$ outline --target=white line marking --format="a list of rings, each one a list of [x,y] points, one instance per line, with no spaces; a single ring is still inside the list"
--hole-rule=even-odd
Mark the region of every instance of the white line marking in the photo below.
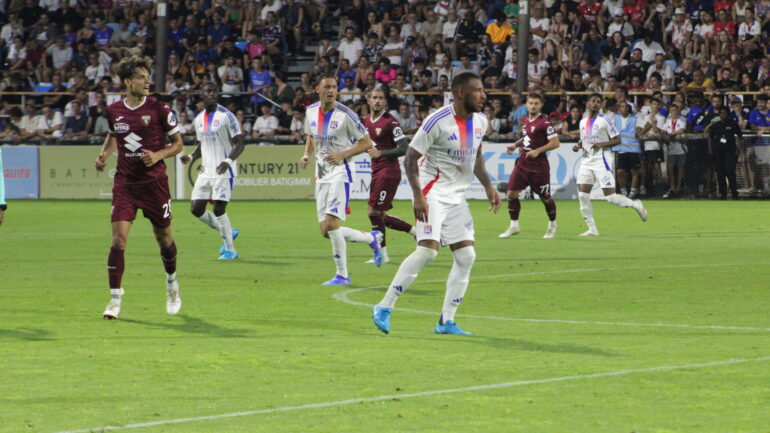
[[[732,330],[747,331],[756,331],[769,332],[770,328],[710,325],[671,324],[665,323],[646,323],[566,320],[550,319],[515,318],[461,314],[456,315],[460,317],[479,319],[539,323],[546,323],[586,325],[645,327],[664,327],[694,329]],[[509,277],[517,277],[603,271],[620,270],[616,268],[584,268],[580,269],[535,272],[512,274],[486,275],[471,277],[472,280],[481,279],[491,279]],[[665,265],[652,267],[623,267],[622,270],[637,269],[649,270],[658,269],[672,269],[706,267],[747,266],[766,265],[770,263],[764,262],[760,263],[720,264]],[[347,295],[367,290],[388,288],[388,284],[352,289],[335,293],[331,295],[334,299],[350,305],[372,307],[372,304],[351,300]],[[395,308],[395,310],[418,314],[437,315],[437,312],[402,308]],[[447,280],[427,280],[419,282],[424,284],[445,282]]]
[[[590,374],[565,376],[540,379],[515,381],[492,384],[409,393],[385,395],[380,396],[323,402],[294,406],[287,406],[275,408],[245,411],[214,415],[154,421],[150,422],[129,424],[121,426],[107,426],[88,429],[61,431],[56,433],[91,433],[152,427],[164,425],[214,420],[293,411],[349,405],[361,403],[377,402],[395,399],[401,399],[458,393],[498,389],[530,385],[618,376],[642,373],[704,368],[753,362],[770,361],[770,356],[756,358],[744,359],[734,359],[703,363],[697,363],[674,366],[662,366],[614,371]]]

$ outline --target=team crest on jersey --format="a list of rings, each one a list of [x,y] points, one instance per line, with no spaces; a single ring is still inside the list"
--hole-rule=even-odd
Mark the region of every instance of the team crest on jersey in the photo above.
[[[482,137],[482,130],[480,128],[476,128],[474,131],[476,140],[477,139],[481,139]]]
[[[116,133],[123,133],[128,132],[130,128],[128,124],[124,123],[115,123],[114,128]]]
[[[332,121],[331,121],[329,126],[331,130],[332,129],[337,129],[339,125],[339,122],[334,120]]]
[[[375,132],[377,136],[378,135],[379,136],[381,132],[381,128],[375,128]]]
[[[213,126],[214,128],[218,128],[220,124],[220,120],[214,120],[213,122]]]
[[[149,126],[150,120],[151,120],[151,116],[147,115],[143,115],[141,118],[143,123],[145,126]]]
[[[531,126],[531,133],[534,133],[536,128],[535,126]]]
[[[425,225],[424,228],[424,232],[427,236],[428,235],[432,234],[432,225]]]

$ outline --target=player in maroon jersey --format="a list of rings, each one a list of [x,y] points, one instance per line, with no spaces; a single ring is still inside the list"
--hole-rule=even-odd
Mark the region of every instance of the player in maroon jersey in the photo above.
[[[127,91],[127,97],[107,107],[107,115],[110,131],[95,162],[97,170],[103,170],[107,159],[114,151],[118,152],[117,172],[114,178],[112,209],[112,242],[108,260],[108,271],[111,299],[102,317],[115,320],[120,312],[122,289],[121,284],[124,267],[124,254],[130,228],[139,208],[152,224],[166,273],[167,303],[167,313],[176,315],[182,306],[176,274],[176,248],[171,231],[171,198],[164,159],[182,152],[183,144],[175,113],[169,106],[149,97],[151,64],[149,59],[132,56],[121,60],[118,66],[118,74]],[[167,147],[167,136],[170,143]]]
[[[556,132],[546,115],[542,114],[543,98],[540,94],[530,93],[527,98],[526,104],[528,115],[521,117],[520,126],[524,135],[521,141],[507,148],[507,153],[511,154],[519,146],[520,156],[516,162],[508,183],[507,194],[509,200],[508,207],[511,222],[508,229],[498,236],[502,238],[507,238],[520,232],[518,219],[521,206],[519,198],[520,193],[528,186],[538,195],[545,206],[546,212],[550,221],[544,238],[549,239],[554,237],[558,226],[556,220],[556,205],[550,193],[550,168],[546,153],[559,147],[560,141]]]
[[[368,214],[373,231],[380,231],[382,235],[382,246],[383,262],[389,262],[386,246],[386,227],[396,230],[407,232],[414,235],[412,225],[387,213],[392,207],[392,202],[401,179],[401,171],[398,158],[406,153],[409,143],[398,122],[387,110],[387,104],[384,91],[376,88],[368,93],[367,102],[371,113],[362,120],[375,146],[367,151],[371,158],[372,174],[370,188],[370,197],[368,201]],[[373,263],[373,259],[368,262]]]

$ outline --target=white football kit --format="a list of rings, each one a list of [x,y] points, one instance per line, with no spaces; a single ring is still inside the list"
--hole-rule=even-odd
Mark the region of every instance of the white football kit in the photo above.
[[[476,157],[481,148],[482,140],[488,125],[488,119],[482,113],[472,113],[468,119],[462,119],[456,116],[452,105],[447,105],[427,117],[411,141],[410,146],[423,155],[419,164],[420,184],[429,206],[427,223],[417,222],[417,240],[442,240],[449,245],[466,240],[474,240],[474,230],[472,217],[465,199],[465,192],[472,182]]]
[[[352,179],[351,169],[347,159],[338,165],[330,164],[324,160],[330,153],[344,151],[369,134],[361,122],[357,114],[341,103],[337,102],[333,110],[324,113],[320,103],[315,103],[307,107],[305,121],[304,132],[313,138],[315,146],[316,167],[315,171],[316,185],[315,191],[317,206],[318,221],[323,222],[327,214],[332,215],[340,219],[345,220],[350,194],[350,183]]]
[[[577,185],[583,184],[592,185],[598,182],[601,188],[615,188],[615,183],[613,169],[613,156],[609,146],[598,149],[592,148],[595,143],[606,142],[620,135],[613,124],[600,114],[593,118],[586,117],[580,121],[580,140],[583,151],[583,158],[577,176]]]
[[[233,148],[232,139],[243,133],[235,115],[219,104],[215,112],[203,111],[197,115],[194,122],[197,139],[200,143],[201,158],[202,162],[199,174],[192,192],[191,200],[201,200],[230,201],[234,181],[237,175],[237,165],[235,160],[229,169],[223,174],[217,174],[217,168],[229,155]]]

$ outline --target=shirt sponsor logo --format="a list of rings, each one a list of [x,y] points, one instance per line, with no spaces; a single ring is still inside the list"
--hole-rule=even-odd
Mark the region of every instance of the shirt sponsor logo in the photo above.
[[[130,129],[129,125],[125,123],[116,123],[114,126],[115,132],[120,133],[124,133],[129,131]],[[123,118],[123,116],[122,116],[117,119],[119,119]]]

